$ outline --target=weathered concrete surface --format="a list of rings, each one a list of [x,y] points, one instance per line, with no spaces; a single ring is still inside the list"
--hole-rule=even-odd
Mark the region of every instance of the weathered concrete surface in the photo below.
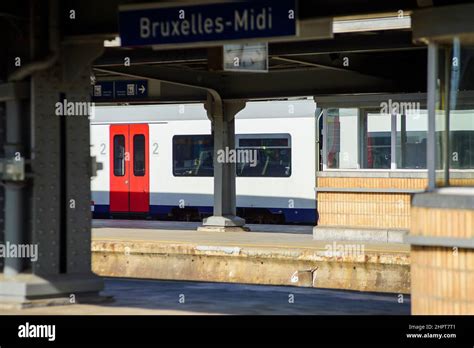
[[[396,229],[361,228],[347,227],[347,228],[336,226],[315,226],[313,229],[313,237],[315,240],[332,241],[363,241],[371,243],[404,243],[403,237],[408,234],[408,230]]]
[[[303,234],[240,232],[218,233],[177,230],[143,229],[123,228],[93,228],[92,257],[93,271],[102,276],[159,279],[204,281],[255,284],[308,286],[319,288],[348,289],[354,290],[401,293],[410,293],[409,247],[402,244],[369,244],[358,242],[340,242],[314,241],[311,235]],[[329,254],[327,250],[334,250],[334,254]]]

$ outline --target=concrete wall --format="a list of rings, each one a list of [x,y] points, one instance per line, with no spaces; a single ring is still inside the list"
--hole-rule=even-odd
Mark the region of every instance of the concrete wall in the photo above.
[[[160,279],[254,284],[283,285],[395,293],[410,293],[409,250],[398,248],[398,250],[366,248],[363,254],[357,255],[328,256],[323,242],[320,248],[309,248],[258,246],[200,246],[185,242],[134,240],[126,241],[94,238],[92,245],[92,266],[95,273],[102,276],[113,277]]]

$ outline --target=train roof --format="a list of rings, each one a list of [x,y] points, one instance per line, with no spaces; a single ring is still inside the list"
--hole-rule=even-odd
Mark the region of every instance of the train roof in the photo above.
[[[203,103],[192,103],[188,104],[156,104],[134,105],[98,105],[94,106],[94,112],[91,118],[91,124],[110,123],[147,123],[190,120],[207,120],[207,114]],[[316,108],[313,98],[308,98],[304,99],[277,100],[261,101],[255,101],[247,102],[246,107],[235,116],[239,119],[287,118],[314,117]]]

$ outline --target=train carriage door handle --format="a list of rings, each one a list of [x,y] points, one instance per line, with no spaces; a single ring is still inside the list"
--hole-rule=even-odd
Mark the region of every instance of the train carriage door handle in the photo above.
[[[129,185],[128,184],[128,180],[125,180],[125,184]]]

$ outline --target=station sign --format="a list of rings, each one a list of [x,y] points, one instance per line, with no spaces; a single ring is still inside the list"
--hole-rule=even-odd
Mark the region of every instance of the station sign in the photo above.
[[[190,45],[198,43],[226,42],[238,40],[245,41],[256,39],[261,42],[277,38],[294,37],[298,35],[296,0],[284,0],[272,1],[268,0],[248,1],[218,2],[196,5],[184,3],[178,6],[174,4],[160,4],[124,5],[119,7],[119,27],[122,46],[172,46]]]
[[[148,80],[112,80],[110,81],[97,81],[92,87],[92,96],[93,100],[109,100],[113,99],[124,100],[143,99],[148,97]]]
[[[223,67],[223,71],[252,72],[268,72],[268,43],[248,43],[244,44],[229,44],[223,46],[223,57],[222,61]]]

